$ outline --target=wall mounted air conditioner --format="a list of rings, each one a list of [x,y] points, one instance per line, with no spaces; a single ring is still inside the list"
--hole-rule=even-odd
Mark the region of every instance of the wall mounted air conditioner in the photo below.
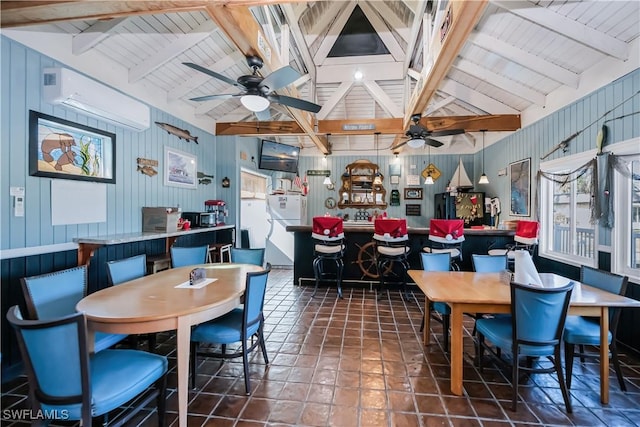
[[[150,111],[148,106],[105,85],[66,68],[44,68],[43,73],[43,98],[45,102],[72,108],[84,114],[121,126],[138,131],[147,130],[150,126]]]

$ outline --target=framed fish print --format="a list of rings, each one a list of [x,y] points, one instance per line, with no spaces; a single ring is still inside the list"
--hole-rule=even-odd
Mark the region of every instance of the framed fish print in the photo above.
[[[165,185],[170,186],[193,189],[197,188],[198,181],[197,176],[197,160],[196,156],[170,147],[165,147],[164,180]]]
[[[531,163],[530,158],[515,162],[509,165],[510,186],[510,215],[515,216],[530,216],[531,192]]]
[[[31,110],[29,114],[29,172],[31,176],[78,180],[115,184],[115,163],[116,135],[111,133]]]

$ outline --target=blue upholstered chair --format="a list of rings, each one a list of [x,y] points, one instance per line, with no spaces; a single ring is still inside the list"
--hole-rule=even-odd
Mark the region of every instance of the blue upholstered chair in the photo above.
[[[586,352],[584,346],[600,346],[600,324],[598,319],[579,316],[568,316],[565,326],[564,334],[567,387],[571,388],[571,383],[574,357],[579,356],[583,364],[585,357],[600,357],[600,353]],[[589,267],[583,266],[581,270],[581,283],[620,295],[625,295],[629,277],[619,275]],[[609,312],[609,325],[608,340],[610,356],[614,367],[621,390],[627,391],[618,358],[616,342],[616,335],[621,309],[610,307]],[[579,346],[579,352],[575,352],[575,346]]]
[[[231,248],[231,263],[251,264],[260,266],[264,266],[264,260],[265,248]]]
[[[561,287],[553,288],[545,288],[518,284],[511,282],[511,316],[505,316],[478,319],[476,323],[478,339],[477,344],[478,363],[481,373],[483,368],[483,356],[485,348],[495,355],[485,340],[504,350],[510,350],[512,355],[512,410],[517,411],[518,380],[519,368],[535,373],[549,373],[556,372],[567,412],[572,413],[570,397],[567,391],[561,365],[561,341],[572,290],[574,286],[573,282]],[[519,366],[519,356],[536,357],[545,357],[552,363],[552,367]]]
[[[501,272],[507,270],[507,255],[487,255],[473,254],[472,259],[473,267],[475,272],[484,273],[490,273]]]
[[[191,361],[191,386],[195,388],[196,372],[198,362],[197,357],[201,355],[210,357],[227,358],[243,357],[245,388],[247,396],[251,393],[248,359],[249,353],[254,350],[256,346],[260,345],[265,363],[269,364],[263,333],[264,318],[263,313],[264,300],[268,276],[272,266],[268,263],[263,271],[247,273],[243,307],[237,308],[221,317],[196,326],[191,335],[192,344],[190,353]],[[220,353],[210,349],[200,349],[200,343],[216,344],[221,346]],[[226,353],[226,345],[241,342],[239,351],[232,353]]]
[[[69,315],[75,313],[77,303],[86,295],[87,283],[87,269],[85,265],[64,270],[20,279],[29,318],[30,320],[48,320]],[[128,335],[95,332],[94,352],[98,352],[114,345],[123,340]]]
[[[142,277],[146,274],[146,255],[144,254],[139,255],[123,259],[111,261],[107,262],[107,270],[109,282],[111,285],[115,285]]]
[[[159,425],[164,426],[166,378],[168,363],[166,357],[136,350],[106,350],[93,354],[88,353],[86,321],[82,312],[46,320],[23,320],[18,306],[14,306],[7,312],[7,319],[16,331],[18,342],[28,379],[30,400],[34,414],[39,410],[63,416],[68,420],[82,420],[82,425],[91,426],[93,417],[106,416],[109,412],[126,404],[136,398],[137,406],[111,420],[113,424],[123,425],[153,400],[157,399]]]
[[[450,252],[432,253],[420,252],[422,267],[424,271],[450,271],[451,265],[451,256]],[[432,302],[432,310],[440,314],[440,319],[434,318],[442,323],[443,327],[443,343],[445,351],[448,351],[449,338],[450,310],[449,306],[443,302]],[[421,330],[422,331],[424,327],[424,318],[423,320]]]
[[[142,254],[136,256],[107,262],[107,270],[109,281],[112,286],[142,277],[146,274],[146,254]],[[155,333],[151,333],[146,335],[149,351],[153,351],[155,349],[156,339]],[[132,344],[133,348],[137,348],[138,342],[138,337],[134,335],[130,337],[134,340]]]
[[[206,263],[208,252],[208,245],[203,246],[193,247],[176,247],[172,246],[170,250],[172,266],[174,268],[186,266],[202,264]]]

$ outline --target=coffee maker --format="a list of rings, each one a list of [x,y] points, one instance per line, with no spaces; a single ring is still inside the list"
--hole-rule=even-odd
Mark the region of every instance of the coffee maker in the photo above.
[[[222,200],[206,200],[205,203],[205,212],[213,214],[215,219],[215,224],[216,226],[225,224],[225,219],[228,215],[228,211],[226,205],[226,203]]]

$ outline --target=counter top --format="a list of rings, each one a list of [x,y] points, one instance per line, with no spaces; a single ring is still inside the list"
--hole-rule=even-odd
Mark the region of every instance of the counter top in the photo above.
[[[209,232],[218,230],[222,230],[235,228],[235,225],[231,224],[227,224],[214,227],[196,228],[185,230],[180,230],[173,232],[138,232],[117,234],[100,236],[82,237],[77,237],[73,239],[73,242],[80,244],[110,245],[140,241],[174,237],[178,237],[183,235]]]
[[[515,236],[515,230],[506,230],[487,228],[481,229],[464,228],[464,235],[489,236]],[[373,223],[361,221],[346,221],[343,223],[345,233],[352,232],[358,232],[373,233]],[[285,231],[292,232],[311,232],[313,226],[309,225],[288,225]],[[429,228],[407,227],[408,234],[419,235],[429,235]]]

